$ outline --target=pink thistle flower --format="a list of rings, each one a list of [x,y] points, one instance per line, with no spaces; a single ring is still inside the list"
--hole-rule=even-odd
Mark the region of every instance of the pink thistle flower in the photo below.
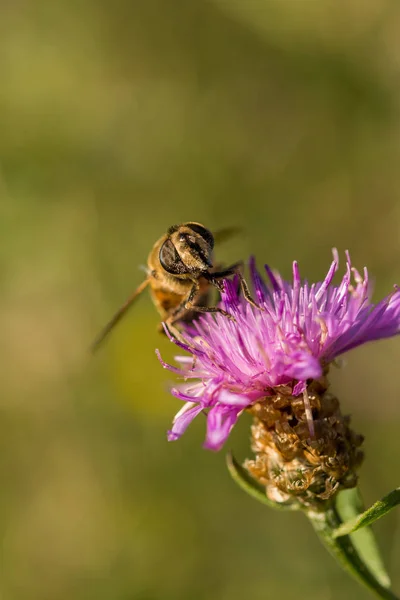
[[[349,254],[346,254],[346,271],[339,285],[333,285],[332,281],[338,269],[338,255],[334,250],[334,259],[323,282],[309,284],[306,280],[301,281],[297,262],[293,262],[293,281],[289,283],[265,266],[269,284],[265,283],[256,268],[254,259],[250,259],[250,269],[255,298],[260,308],[254,307],[239,294],[237,281],[225,280],[220,306],[234,317],[234,321],[219,314],[205,314],[183,330],[184,343],[171,338],[176,345],[189,352],[193,356],[176,356],[179,369],[160,360],[164,367],[180,375],[186,381],[170,391],[186,403],[176,415],[168,439],[172,441],[180,437],[194,418],[202,411],[207,412],[206,448],[218,450],[222,447],[242,412],[261,400],[275,395],[283,385],[291,396],[303,396],[311,435],[313,431],[311,410],[307,402],[307,384],[322,376],[325,367],[336,358],[351,349],[370,341],[391,337],[400,332],[400,295],[398,287],[378,304],[371,304],[367,269],[362,275],[351,265]]]

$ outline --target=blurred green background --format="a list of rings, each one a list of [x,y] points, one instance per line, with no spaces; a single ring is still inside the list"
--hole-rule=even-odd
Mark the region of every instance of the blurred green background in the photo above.
[[[165,433],[179,404],[167,391],[173,376],[161,368],[153,351],[157,346],[169,360],[174,354],[170,343],[156,333],[157,315],[146,294],[94,359],[86,349],[100,328],[144,276],[140,270],[154,241],[173,223],[195,219],[214,229],[239,224],[245,233],[221,247],[218,257],[229,263],[254,253],[289,276],[294,257],[308,278],[323,278],[331,259],[331,247],[349,248],[356,266],[367,264],[376,281],[376,298],[386,295],[399,277],[400,227],[399,3],[391,0],[203,0],[19,1],[0,4],[0,278],[0,362],[1,366],[0,475],[1,600],[170,600],[360,599],[369,597],[325,553],[301,514],[275,514],[244,495],[228,477],[223,456],[202,450],[205,423],[199,418],[179,443],[168,444]],[[396,339],[355,350],[332,375],[332,384],[356,430],[364,433],[367,458],[361,473],[361,487],[368,504],[399,484],[400,424],[398,366],[400,358],[400,340]],[[400,515],[393,513],[375,527],[396,589],[400,590]],[[240,459],[248,456],[249,419],[244,417],[227,443]]]

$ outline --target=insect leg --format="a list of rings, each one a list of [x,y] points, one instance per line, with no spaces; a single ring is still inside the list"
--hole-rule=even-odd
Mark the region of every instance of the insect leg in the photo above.
[[[243,265],[243,261],[238,261],[240,262],[235,263],[229,267],[220,271],[208,273],[203,274],[204,277],[212,283],[215,284],[214,280],[215,280],[231,276],[231,275],[236,274],[240,272],[240,269]]]
[[[191,289],[188,295],[184,300],[166,320],[167,326],[171,326],[180,319],[185,312],[190,311],[205,313],[209,312],[214,313],[219,313],[223,315],[232,320],[235,320],[234,317],[227,312],[222,309],[218,307],[198,306],[193,301],[195,297],[199,290],[199,285],[198,281],[194,281]]]
[[[235,321],[234,317],[226,311],[218,307],[199,306],[194,304],[193,300],[199,288],[198,282],[195,282],[186,300],[185,305],[185,309],[203,313],[219,313],[231,320]]]
[[[199,285],[196,280],[189,292],[188,296],[172,311],[168,317],[164,322],[168,330],[180,341],[186,343],[179,331],[174,325],[174,323],[178,322],[184,314],[188,312],[187,303],[189,302],[191,303],[199,289]]]
[[[178,329],[176,328],[171,320],[170,316],[164,323],[169,335],[169,337],[174,337],[180,342],[186,345],[187,347],[188,343],[187,340],[185,340]],[[164,334],[165,332],[163,328],[162,327],[161,330]]]
[[[232,321],[236,322],[236,319],[231,314],[224,310],[218,307],[211,307],[203,306],[191,305],[190,304],[189,309],[197,312],[206,313],[219,313],[226,317]]]
[[[231,275],[236,274],[239,278],[240,284],[244,298],[253,306],[261,310],[263,310],[255,301],[252,297],[248,285],[241,272],[240,269],[243,265],[243,262],[238,262],[233,265],[222,271],[213,273],[206,274],[206,278],[216,287],[221,290],[223,288],[217,280],[227,277]]]
[[[252,297],[248,286],[246,281],[243,276],[240,272],[236,273],[238,274],[243,295],[247,302],[249,302],[251,305],[260,310],[264,310]]]
[[[180,319],[182,314],[191,308],[187,306],[188,302],[190,305],[199,290],[199,283],[195,280],[187,296],[183,300],[172,312],[168,317],[167,321],[172,323]]]

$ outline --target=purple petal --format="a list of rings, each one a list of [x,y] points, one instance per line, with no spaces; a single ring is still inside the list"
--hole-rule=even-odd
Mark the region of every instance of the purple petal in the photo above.
[[[267,287],[257,270],[254,256],[252,256],[249,261],[249,265],[251,276],[256,294],[257,300],[259,304],[264,303],[265,299],[270,297],[270,292]]]
[[[324,355],[328,360],[332,360],[337,356],[367,342],[392,337],[400,333],[400,290],[396,290],[391,297],[385,299],[378,304],[374,306],[362,320],[358,320],[351,326],[334,340],[332,342]]]
[[[318,290],[315,295],[315,298],[317,302],[319,301],[326,292],[328,288],[331,283],[334,276],[336,272],[338,267],[338,263],[335,261],[333,261],[326,277],[318,289]]]
[[[291,363],[287,370],[288,374],[294,379],[302,381],[309,379],[314,379],[319,378],[322,374],[322,368],[319,359],[312,355],[310,352],[298,351],[291,355]]]
[[[227,406],[237,407],[244,408],[251,404],[248,397],[249,396],[237,394],[226,389],[221,389],[218,395],[218,402]]]
[[[298,396],[302,394],[306,388],[306,382],[304,381],[300,381],[294,386],[293,391],[293,396]]]
[[[275,292],[280,292],[281,288],[278,281],[275,276],[275,275],[269,266],[270,265],[265,264],[264,267],[269,278],[274,291]]]
[[[180,438],[194,418],[203,410],[203,407],[198,405],[193,406],[193,403],[189,402],[184,405],[184,406],[177,414],[175,417],[172,429],[167,434],[168,441],[175,441]]]
[[[204,445],[205,448],[217,451],[221,449],[238,419],[238,417],[242,409],[238,409],[236,408],[228,410],[222,406],[213,407],[208,414],[207,421],[207,433]]]
[[[160,353],[158,349],[156,349],[155,352],[159,361],[164,368],[169,370],[181,376],[182,376],[186,373],[185,372],[178,368],[171,365],[170,365],[163,360]]]

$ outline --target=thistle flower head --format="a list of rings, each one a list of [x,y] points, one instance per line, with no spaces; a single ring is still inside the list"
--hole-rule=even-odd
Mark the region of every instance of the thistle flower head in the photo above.
[[[254,259],[250,260],[251,281],[258,308],[250,303],[241,295],[237,280],[225,280],[220,306],[233,316],[231,320],[220,314],[206,314],[186,327],[183,333],[184,342],[173,339],[175,344],[188,352],[192,356],[176,356],[179,368],[166,364],[160,359],[163,365],[183,378],[184,382],[171,390],[173,395],[186,402],[178,413],[168,436],[169,440],[176,440],[182,435],[192,420],[202,411],[207,412],[207,430],[205,447],[215,450],[221,449],[242,410],[270,402],[283,395],[290,399],[303,398],[304,414],[313,435],[312,408],[308,400],[307,389],[313,381],[322,377],[333,360],[348,350],[370,341],[393,336],[400,332],[400,295],[398,287],[378,304],[371,304],[367,269],[362,275],[351,266],[350,256],[346,254],[346,270],[340,283],[334,286],[333,281],[339,263],[337,254],[334,250],[334,258],[323,282],[309,284],[306,280],[301,280],[298,265],[294,261],[292,282],[286,282],[266,265],[267,285],[256,268]]]

